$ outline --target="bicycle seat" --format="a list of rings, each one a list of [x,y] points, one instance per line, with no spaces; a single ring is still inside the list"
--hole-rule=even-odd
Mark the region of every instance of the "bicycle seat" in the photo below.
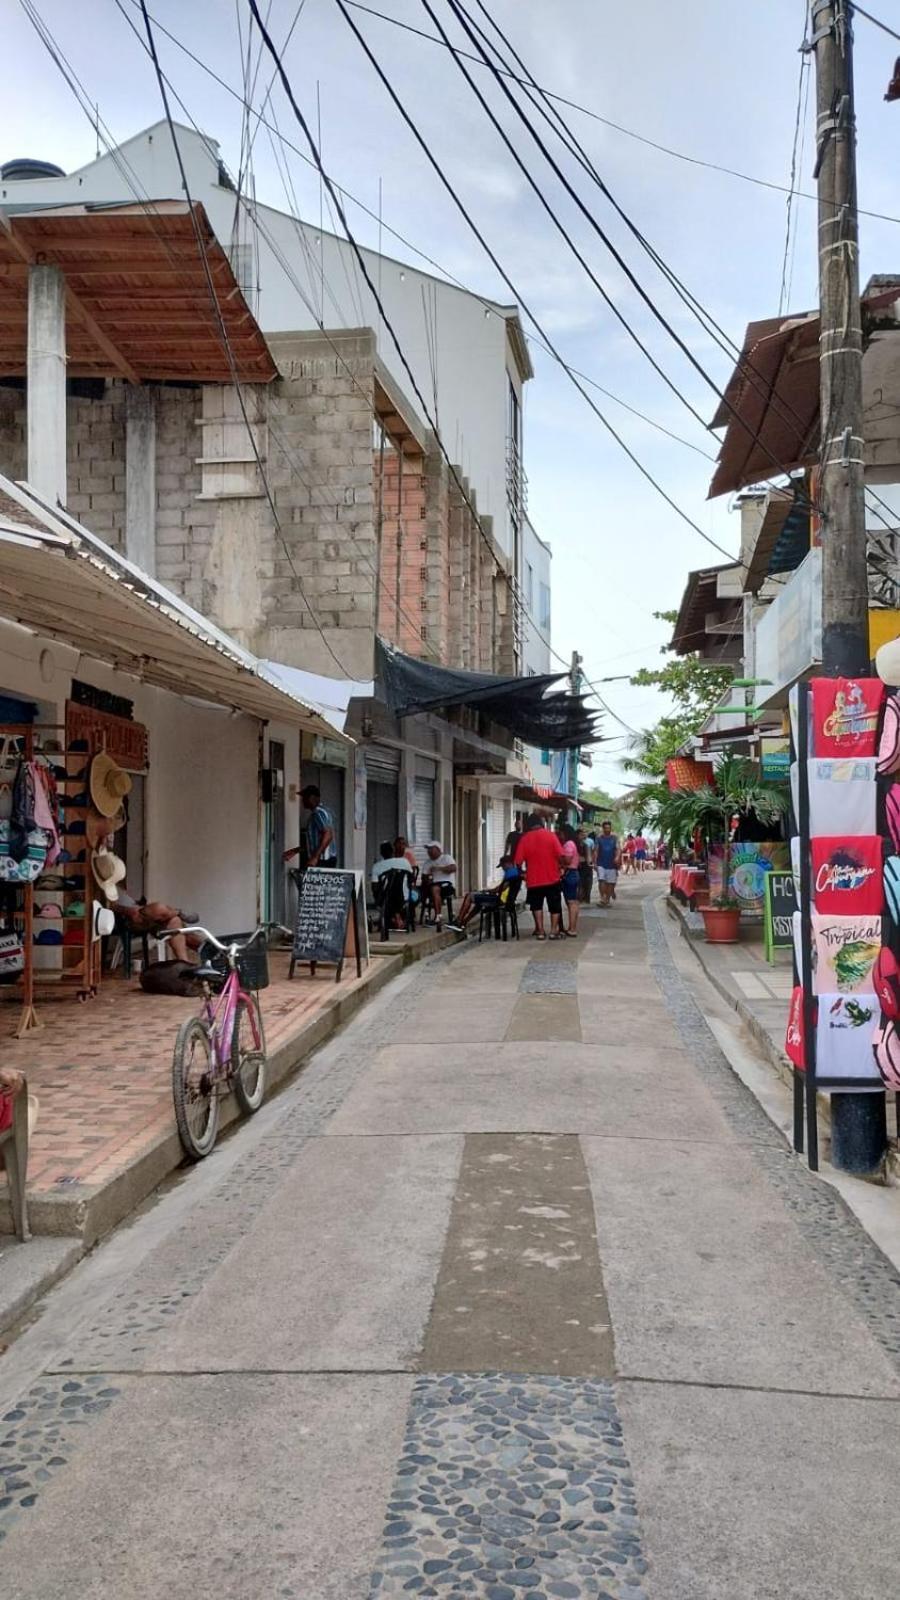
[[[219,968],[209,963],[202,963],[193,968],[190,976],[198,981],[207,982],[213,985],[220,985],[224,984],[226,976]]]

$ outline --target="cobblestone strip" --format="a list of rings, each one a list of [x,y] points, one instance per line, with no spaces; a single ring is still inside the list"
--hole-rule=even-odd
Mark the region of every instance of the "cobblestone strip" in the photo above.
[[[519,986],[520,992],[528,994],[577,994],[577,969],[575,959],[558,961],[534,959],[528,961],[521,978]]]
[[[372,1578],[370,1600],[467,1595],[489,1600],[645,1600],[643,1581],[646,1566],[641,1547],[635,1496],[611,1383],[579,1379],[501,1374],[422,1376],[413,1392],[404,1447],[389,1505],[377,1567]]]
[[[796,1156],[748,1089],[733,1072],[703,1014],[680,975],[669,950],[658,905],[647,900],[643,909],[652,971],[669,1010],[699,1072],[740,1138],[750,1141],[749,1154],[777,1190],[800,1231],[841,1291],[847,1296],[899,1371],[900,1367],[900,1275],[874,1243],[838,1193],[806,1167],[802,1157]]]
[[[144,1357],[151,1342],[201,1289],[249,1227],[289,1172],[306,1141],[320,1132],[370,1063],[375,1050],[392,1041],[434,976],[457,954],[453,951],[420,964],[414,979],[375,1020],[362,1011],[339,1042],[331,1041],[282,1097],[283,1114],[269,1136],[238,1162],[224,1182],[193,1207],[189,1220],[153,1252],[87,1328],[80,1331],[60,1365],[79,1370],[120,1370]]]
[[[16,1515],[34,1508],[42,1489],[57,1471],[65,1467],[83,1429],[95,1417],[105,1411],[121,1391],[99,1374],[81,1378],[47,1378],[32,1387],[27,1396],[4,1414],[0,1423],[0,1545]]]

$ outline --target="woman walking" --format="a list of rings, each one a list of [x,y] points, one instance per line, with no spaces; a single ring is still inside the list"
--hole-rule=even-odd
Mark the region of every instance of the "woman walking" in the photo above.
[[[566,936],[572,938],[577,937],[577,932],[581,886],[579,844],[575,830],[569,824],[561,823],[557,830],[562,846],[562,890],[566,905],[567,919]]]

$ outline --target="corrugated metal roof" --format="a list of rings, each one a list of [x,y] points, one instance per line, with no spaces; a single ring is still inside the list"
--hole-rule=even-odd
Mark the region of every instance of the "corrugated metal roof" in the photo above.
[[[270,676],[258,659],[197,612],[62,511],[51,511],[27,485],[18,485],[0,476],[0,615],[44,636],[62,641],[143,681],[174,693],[194,695],[266,720],[276,719],[330,737],[339,737],[332,724]]]

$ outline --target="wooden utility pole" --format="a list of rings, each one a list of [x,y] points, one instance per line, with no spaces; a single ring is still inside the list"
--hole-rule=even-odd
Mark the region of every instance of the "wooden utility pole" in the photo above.
[[[812,40],[816,69],[818,219],[820,310],[820,475],[818,491],[822,522],[823,671],[828,675],[860,675],[869,664],[868,611],[863,442],[862,338],[859,284],[856,152],[850,0],[812,0]]]
[[[810,46],[814,50],[816,71],[818,220],[820,307],[820,475],[818,489],[822,527],[822,671],[829,676],[864,675],[869,667],[867,541],[865,518],[861,316],[859,282],[855,112],[853,107],[852,0],[812,0]],[[885,1097],[881,1094],[832,1093],[832,1164],[851,1173],[868,1174],[880,1167],[886,1145]]]

